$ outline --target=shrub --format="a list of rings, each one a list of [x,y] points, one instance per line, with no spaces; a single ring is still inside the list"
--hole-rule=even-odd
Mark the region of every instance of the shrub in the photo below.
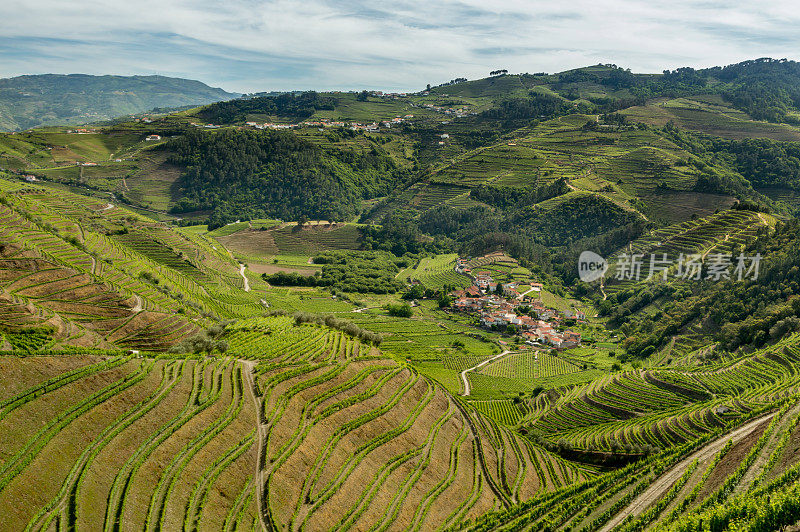
[[[413,316],[413,310],[409,304],[405,303],[401,303],[399,304],[388,304],[384,307],[388,312],[390,316],[401,317],[407,318]]]

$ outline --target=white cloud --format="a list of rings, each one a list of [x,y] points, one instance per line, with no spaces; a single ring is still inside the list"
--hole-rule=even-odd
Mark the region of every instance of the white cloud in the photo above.
[[[681,66],[707,66],[763,56],[786,57],[798,49],[800,13],[791,2],[728,2],[680,0],[668,3],[637,0],[577,0],[572,2],[451,0],[436,2],[401,0],[394,2],[307,0],[154,1],[85,0],[81,3],[45,0],[29,3],[16,0],[0,4],[0,45],[4,55],[0,76],[29,72],[158,73],[195,78],[233,90],[260,90],[306,88],[416,88],[459,76],[478,77],[499,66],[514,71],[556,71],[599,62],[612,62],[640,71],[654,71]]]

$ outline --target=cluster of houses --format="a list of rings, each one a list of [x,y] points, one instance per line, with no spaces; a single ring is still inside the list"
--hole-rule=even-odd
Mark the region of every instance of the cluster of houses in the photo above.
[[[460,108],[444,107],[438,106],[431,104],[423,104],[423,107],[430,110],[459,118],[467,117],[471,115],[474,116],[478,114],[475,112],[471,112],[464,108]]]
[[[77,129],[69,130],[65,131],[69,134],[90,134],[97,133],[97,129],[78,128]]]
[[[581,345],[581,334],[570,330],[558,330],[562,320],[569,319],[580,321],[585,320],[585,313],[576,310],[560,311],[545,306],[540,299],[527,296],[532,292],[541,292],[543,286],[539,283],[531,283],[531,288],[523,294],[519,293],[516,282],[498,283],[493,280],[489,272],[479,271],[474,274],[466,262],[460,258],[456,265],[456,271],[471,277],[475,283],[467,289],[453,291],[449,295],[454,299],[450,306],[456,310],[469,313],[480,314],[480,325],[489,329],[506,329],[510,326],[514,326],[529,345],[548,345],[557,349],[567,349]],[[529,307],[528,315],[517,315],[520,306]]]
[[[389,93],[385,93],[382,91],[370,91],[369,94],[370,96],[379,97],[386,99],[393,99],[404,98],[408,96],[408,93],[395,93],[393,92]]]
[[[263,123],[258,123],[253,121],[249,121],[244,125],[257,129],[271,129],[275,130],[290,129],[294,129],[300,127],[300,124],[287,124]]]
[[[366,124],[355,122],[332,121],[328,119],[323,119],[312,121],[305,121],[295,124],[258,123],[253,121],[249,121],[244,125],[257,129],[272,129],[276,130],[285,129],[294,129],[304,127],[316,127],[322,130],[325,128],[348,128],[354,131],[364,131],[371,132],[378,131],[381,127],[388,128],[398,125],[409,119],[414,118],[414,115],[409,114],[402,117],[398,116],[388,120]]]

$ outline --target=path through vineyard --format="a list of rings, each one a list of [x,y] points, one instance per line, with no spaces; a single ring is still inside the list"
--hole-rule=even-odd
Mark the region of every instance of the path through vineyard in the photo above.
[[[263,485],[263,475],[261,470],[261,466],[264,460],[263,455],[265,444],[265,429],[264,425],[261,421],[262,410],[263,406],[260,401],[256,392],[256,388],[253,376],[253,372],[256,366],[256,362],[251,360],[239,359],[244,368],[243,375],[249,395],[255,406],[255,418],[257,433],[256,442],[258,451],[253,478],[254,485],[256,492],[256,503],[257,513],[262,530],[268,530],[264,504]]]
[[[734,444],[744,439],[756,430],[760,425],[769,421],[777,412],[773,412],[749,422],[737,429],[711,442],[681,461],[659,478],[637,497],[623,510],[617,514],[602,528],[600,532],[607,532],[615,528],[629,515],[639,515],[651,505],[662,497],[678,479],[682,476],[695,460],[702,461],[710,459],[726,445],[730,439]]]
[[[467,377],[467,372],[474,371],[485,365],[498,359],[510,353],[510,350],[505,350],[499,354],[487,359],[472,367],[466,369],[462,371],[460,375],[463,382],[464,388],[463,396],[469,396],[471,391],[469,381]]]

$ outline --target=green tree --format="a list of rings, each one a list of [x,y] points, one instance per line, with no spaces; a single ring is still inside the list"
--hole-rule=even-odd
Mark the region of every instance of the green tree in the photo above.
[[[400,303],[398,304],[388,304],[384,307],[388,312],[390,316],[399,317],[403,317],[408,318],[413,315],[413,310],[408,303]]]

